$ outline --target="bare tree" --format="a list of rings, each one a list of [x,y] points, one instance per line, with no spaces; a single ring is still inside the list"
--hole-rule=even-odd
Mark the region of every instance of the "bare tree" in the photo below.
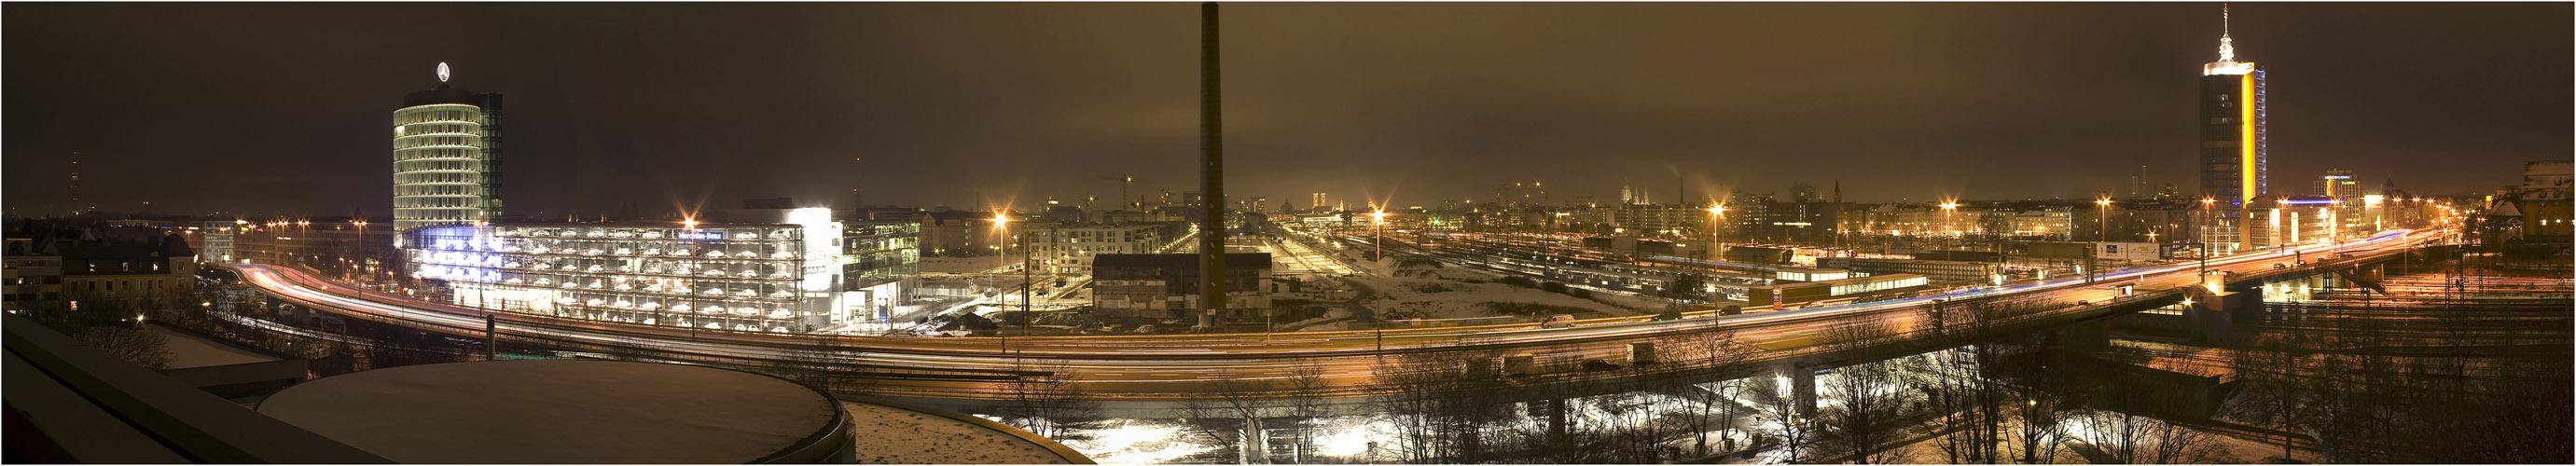
[[[1021,427],[1039,435],[1051,438],[1064,438],[1072,429],[1097,421],[1100,413],[1100,404],[1091,394],[1081,390],[1079,376],[1063,362],[1037,362],[1021,359],[1014,362],[1013,372],[1019,375],[1008,386],[1010,400],[1005,406],[1005,415],[1018,421]]]
[[[153,370],[165,369],[173,358],[173,354],[167,347],[167,337],[141,323],[121,325],[105,325],[93,327],[81,331],[74,337],[79,341],[88,344],[122,360]]]
[[[1275,382],[1226,377],[1198,381],[1199,395],[1183,401],[1180,406],[1190,425],[1213,442],[1236,445],[1238,462],[1242,464],[1260,464],[1268,462],[1264,420],[1277,415],[1283,403],[1270,398],[1280,384]]]
[[[2159,464],[2188,464],[2233,463],[2237,461],[2228,456],[2218,443],[2219,439],[2214,433],[2178,423],[2157,419],[2146,431],[2146,440],[2151,443],[2134,463]]]
[[[1283,382],[1290,398],[1286,401],[1288,414],[1295,420],[1294,461],[1302,463],[1306,452],[1312,451],[1314,444],[1313,428],[1316,422],[1329,413],[1323,402],[1331,388],[1330,383],[1324,376],[1324,367],[1314,360],[1299,360],[1290,367]]]
[[[1590,397],[1596,395],[1597,380],[1587,378],[1579,372],[1579,364],[1572,361],[1533,361],[1532,374],[1523,377],[1524,384],[1531,387],[1537,399],[1526,404],[1535,421],[1530,424],[1531,430],[1523,433],[1521,445],[1529,453],[1523,456],[1541,463],[1571,464],[1607,462],[1610,453],[1600,440],[1605,434],[1606,422],[1591,420],[1587,413],[1592,412]]]
[[[2013,382],[2006,385],[2011,398],[2019,402],[2010,404],[2012,427],[2004,432],[2004,438],[2013,449],[2018,461],[2026,463],[2049,463],[2054,461],[2065,439],[2066,430],[2062,424],[2070,410],[2080,406],[2080,392],[2073,387],[2073,378],[2057,359],[2044,353],[2022,355],[1993,363],[1996,370]]]
[[[1733,331],[1707,331],[1658,338],[1656,349],[1672,349],[1671,362],[1688,365],[1682,369],[1706,374],[1718,382],[1702,384],[1685,384],[1674,388],[1678,397],[1692,401],[1695,408],[1683,418],[1683,425],[1691,431],[1694,439],[1692,457],[1705,456],[1713,453],[1708,431],[1731,429],[1735,423],[1735,403],[1729,393],[1740,392],[1744,387],[1737,380],[1749,375],[1749,370],[1735,366],[1747,358],[1757,348],[1737,343]],[[1733,451],[1737,445],[1732,435],[1722,434],[1719,441],[1722,451]]]
[[[812,338],[809,343],[789,350],[786,359],[773,364],[772,369],[784,377],[829,393],[843,393],[851,390],[857,378],[841,370],[840,364],[846,360],[827,338]]]
[[[1766,425],[1772,438],[1778,442],[1786,454],[1785,461],[1793,463],[1803,461],[1813,447],[1816,433],[1816,420],[1802,413],[1798,396],[1788,384],[1789,374],[1777,374],[1774,383],[1755,383],[1748,385],[1750,395],[1767,406],[1756,419]]]
[[[1990,333],[2002,319],[2033,313],[2034,305],[2012,301],[1984,299],[1972,301],[1936,301],[1927,312],[1929,332],[1942,341],[1965,344],[1948,350],[1932,353],[1927,369],[1919,372],[1916,381],[1941,430],[1931,441],[1951,464],[1990,463],[2002,460],[2002,427],[2008,392],[2005,373],[1996,366],[2001,355],[1998,344]]]
[[[1896,337],[1887,324],[1874,320],[1860,320],[1828,328],[1824,337],[1826,346],[1868,361],[1835,368],[1830,382],[1820,387],[1841,402],[1819,411],[1818,416],[1826,430],[1836,437],[1851,461],[1867,464],[1892,462],[1899,459],[1887,448],[1902,436],[1905,426],[1901,418],[1912,402],[1903,390],[1898,363],[1888,359],[1877,359],[1870,348]]]
[[[2090,435],[2070,436],[2069,440],[2083,443],[2078,452],[2088,461],[2100,464],[2183,464],[2223,462],[2223,452],[2216,446],[2214,434],[2162,418],[2158,416],[2198,416],[2196,409],[2188,405],[2197,401],[2191,397],[2162,393],[2141,395],[2125,392],[2108,383],[2075,383],[2071,389],[2085,393],[2079,397],[2087,406],[2068,410],[2070,420]]]
[[[56,331],[125,361],[153,370],[164,369],[173,356],[167,346],[167,338],[145,324],[146,316],[154,308],[144,299],[116,299],[97,296],[78,296],[72,300],[78,307],[57,303],[25,310],[23,315],[35,323]]]
[[[1396,354],[1379,363],[1373,386],[1375,408],[1395,421],[1399,437],[1393,448],[1408,462],[1434,462],[1446,455],[1442,415],[1449,402],[1443,399],[1463,375],[1463,366],[1440,352],[1417,351]]]
[[[2239,417],[2270,425],[2281,430],[2282,459],[2289,460],[2294,452],[2294,438],[2290,434],[2311,423],[2312,414],[2309,410],[2308,392],[2301,385],[2301,364],[2306,359],[2293,351],[2299,351],[2294,343],[2275,338],[2260,341],[2254,347],[2237,350],[2233,365],[2245,394],[2243,402],[2235,405]]]

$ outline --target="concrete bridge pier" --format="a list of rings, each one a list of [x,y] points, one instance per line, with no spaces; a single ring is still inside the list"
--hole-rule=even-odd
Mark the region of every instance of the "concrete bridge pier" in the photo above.
[[[1800,416],[1815,416],[1818,409],[1818,403],[1815,373],[1822,365],[1811,361],[1799,360],[1791,360],[1783,368],[1791,378],[1791,399]]]
[[[2182,306],[2182,323],[2192,326],[2192,342],[2217,342],[2226,338],[2231,327],[2236,327],[2236,317],[2228,313],[2228,301],[2239,299],[2239,291],[2212,291],[2208,288],[2192,287],[2192,294],[2186,298],[2190,300],[2190,306]]]
[[[2233,320],[2256,321],[2262,318],[2265,280],[2250,280],[2225,284],[2224,290],[2226,310]]]
[[[2349,267],[2337,267],[2328,269],[2336,276],[2351,284],[2359,285],[2385,295],[2388,291],[2382,283],[2385,277],[2386,264],[2382,263],[2365,264]]]
[[[2196,343],[2213,343],[2225,338],[2230,334],[2233,320],[2232,308],[2238,307],[2230,303],[2250,296],[2259,298],[2259,294],[2233,291],[2213,291],[2203,287],[2190,287],[2186,293],[2189,304],[2184,307],[2184,316],[2189,330],[2190,340]]]

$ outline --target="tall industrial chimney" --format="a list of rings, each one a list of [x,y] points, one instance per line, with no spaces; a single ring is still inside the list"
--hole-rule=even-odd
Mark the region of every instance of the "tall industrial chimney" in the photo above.
[[[1221,97],[1219,58],[1218,6],[1215,2],[1202,3],[1201,84],[1201,125],[1202,185],[1204,214],[1199,227],[1201,260],[1202,292],[1205,314],[1211,319],[1221,319],[1227,303],[1227,290],[1225,276],[1225,219],[1226,205],[1222,174]]]

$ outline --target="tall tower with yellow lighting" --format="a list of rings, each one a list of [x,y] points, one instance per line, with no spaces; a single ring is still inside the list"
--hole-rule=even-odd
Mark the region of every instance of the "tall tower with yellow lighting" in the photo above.
[[[2204,65],[2199,94],[2199,140],[2198,157],[2200,193],[2207,204],[2203,209],[2224,209],[2233,215],[2219,217],[2213,212],[2206,212],[2201,236],[2214,251],[2235,251],[2250,242],[2250,230],[2244,227],[2250,219],[2248,210],[2254,199],[2268,193],[2268,142],[2266,136],[2267,103],[2264,71],[2252,61],[2238,61],[2229,32],[2230,20],[2227,8],[2222,3],[2222,29],[2218,60]]]
[[[2264,72],[2252,61],[2237,61],[2231,38],[2225,31],[2228,13],[2222,5],[2222,36],[2220,40],[2218,61],[2205,64],[2200,90],[2200,138],[2199,159],[2201,190],[2204,196],[2240,206],[2257,196],[2268,193],[2265,127],[2267,107]]]

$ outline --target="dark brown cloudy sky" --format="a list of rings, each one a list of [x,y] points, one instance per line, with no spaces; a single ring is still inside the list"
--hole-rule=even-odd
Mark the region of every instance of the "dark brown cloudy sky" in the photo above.
[[[110,210],[209,211],[384,214],[389,203],[389,114],[404,93],[433,86],[432,65],[452,62],[458,87],[509,95],[509,193],[516,212],[602,211],[631,200],[647,209],[785,195],[818,202],[866,181],[871,203],[966,206],[978,191],[1026,205],[1042,197],[1117,196],[1108,176],[1135,174],[1141,194],[1195,189],[1196,4],[9,4],[5,10],[6,205],[22,215],[62,210],[69,152],[82,153],[85,202]],[[1723,4],[1249,3],[1224,6],[1229,192],[1306,204],[1307,192],[1390,195],[1401,205],[1491,196],[1495,183],[1544,178],[1556,199],[1615,198],[1624,179],[1671,198],[1676,171],[1689,177],[1694,198],[1711,186],[1785,194],[1790,181],[1840,182],[1853,200],[2082,196],[2113,189],[2144,164],[2151,180],[2190,188],[2195,78],[2215,54],[2218,4]],[[2297,190],[2327,167],[2420,190],[2467,192],[2517,181],[2521,162],[2571,154],[2570,6],[2565,3],[2471,4],[2236,4],[2238,54],[2271,70],[2273,186]]]

